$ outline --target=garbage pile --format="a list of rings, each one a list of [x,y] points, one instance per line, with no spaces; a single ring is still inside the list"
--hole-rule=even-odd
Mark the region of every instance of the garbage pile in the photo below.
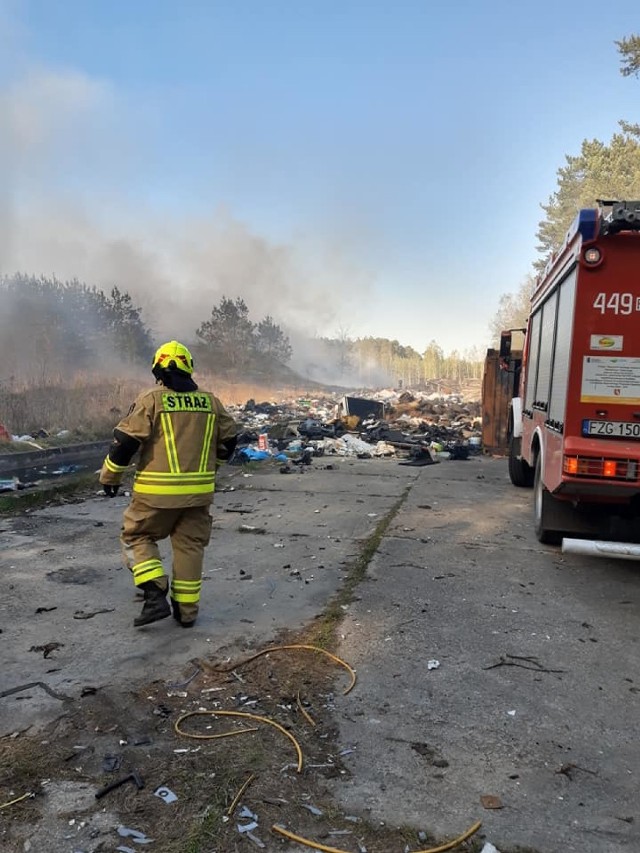
[[[326,397],[312,399],[298,398],[278,403],[249,401],[243,406],[229,407],[230,412],[241,427],[237,448],[230,462],[234,465],[271,459],[282,464],[281,472],[288,472],[292,465],[309,465],[314,457],[329,456],[354,457],[362,459],[387,457],[401,459],[403,464],[422,465],[447,460],[463,460],[481,452],[481,427],[480,402],[465,402],[458,395],[385,390],[369,397],[346,395],[340,398]]]

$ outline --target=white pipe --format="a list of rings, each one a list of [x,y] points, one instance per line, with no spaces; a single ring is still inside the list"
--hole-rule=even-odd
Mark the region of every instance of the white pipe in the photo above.
[[[587,540],[564,538],[562,541],[562,552],[578,554],[590,556],[600,556],[619,559],[640,560],[640,544],[591,540]]]

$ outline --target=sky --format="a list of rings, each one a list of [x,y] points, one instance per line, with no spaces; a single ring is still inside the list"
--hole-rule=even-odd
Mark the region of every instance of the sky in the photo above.
[[[256,321],[268,314],[293,334],[391,338],[422,352],[433,338],[447,351],[486,348],[501,294],[515,292],[536,259],[536,228],[567,154],[578,154],[583,138],[611,139],[621,119],[639,121],[640,80],[622,77],[615,41],[640,31],[640,13],[632,3],[603,5],[601,0],[519,3],[508,0],[384,0],[115,0],[101,1],[0,0],[0,273],[24,272],[78,278],[101,287],[117,284],[134,294],[158,336],[185,336],[207,317],[222,296],[243,297]]]

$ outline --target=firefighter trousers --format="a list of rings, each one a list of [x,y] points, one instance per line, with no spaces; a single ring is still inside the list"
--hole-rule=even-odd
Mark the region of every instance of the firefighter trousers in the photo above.
[[[125,563],[133,575],[134,584],[138,587],[147,582],[152,581],[165,592],[169,589],[175,617],[184,622],[191,622],[197,617],[202,583],[202,571],[204,550],[210,539],[212,519],[207,505],[181,508],[154,508],[136,500],[135,495],[124,513],[121,538]],[[161,560],[157,542],[170,536],[172,551],[172,576],[170,586]]]

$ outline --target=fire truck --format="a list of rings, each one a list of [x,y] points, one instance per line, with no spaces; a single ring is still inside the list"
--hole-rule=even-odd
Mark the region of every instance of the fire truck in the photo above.
[[[541,543],[562,544],[564,550],[638,558],[640,549],[631,545],[640,520],[640,201],[598,201],[599,208],[580,210],[560,247],[536,281],[526,331],[518,390],[511,402],[508,427],[510,480],[516,486],[533,488],[535,534]],[[510,350],[511,334],[502,334],[500,350],[507,356]],[[621,530],[630,540],[625,545]]]

